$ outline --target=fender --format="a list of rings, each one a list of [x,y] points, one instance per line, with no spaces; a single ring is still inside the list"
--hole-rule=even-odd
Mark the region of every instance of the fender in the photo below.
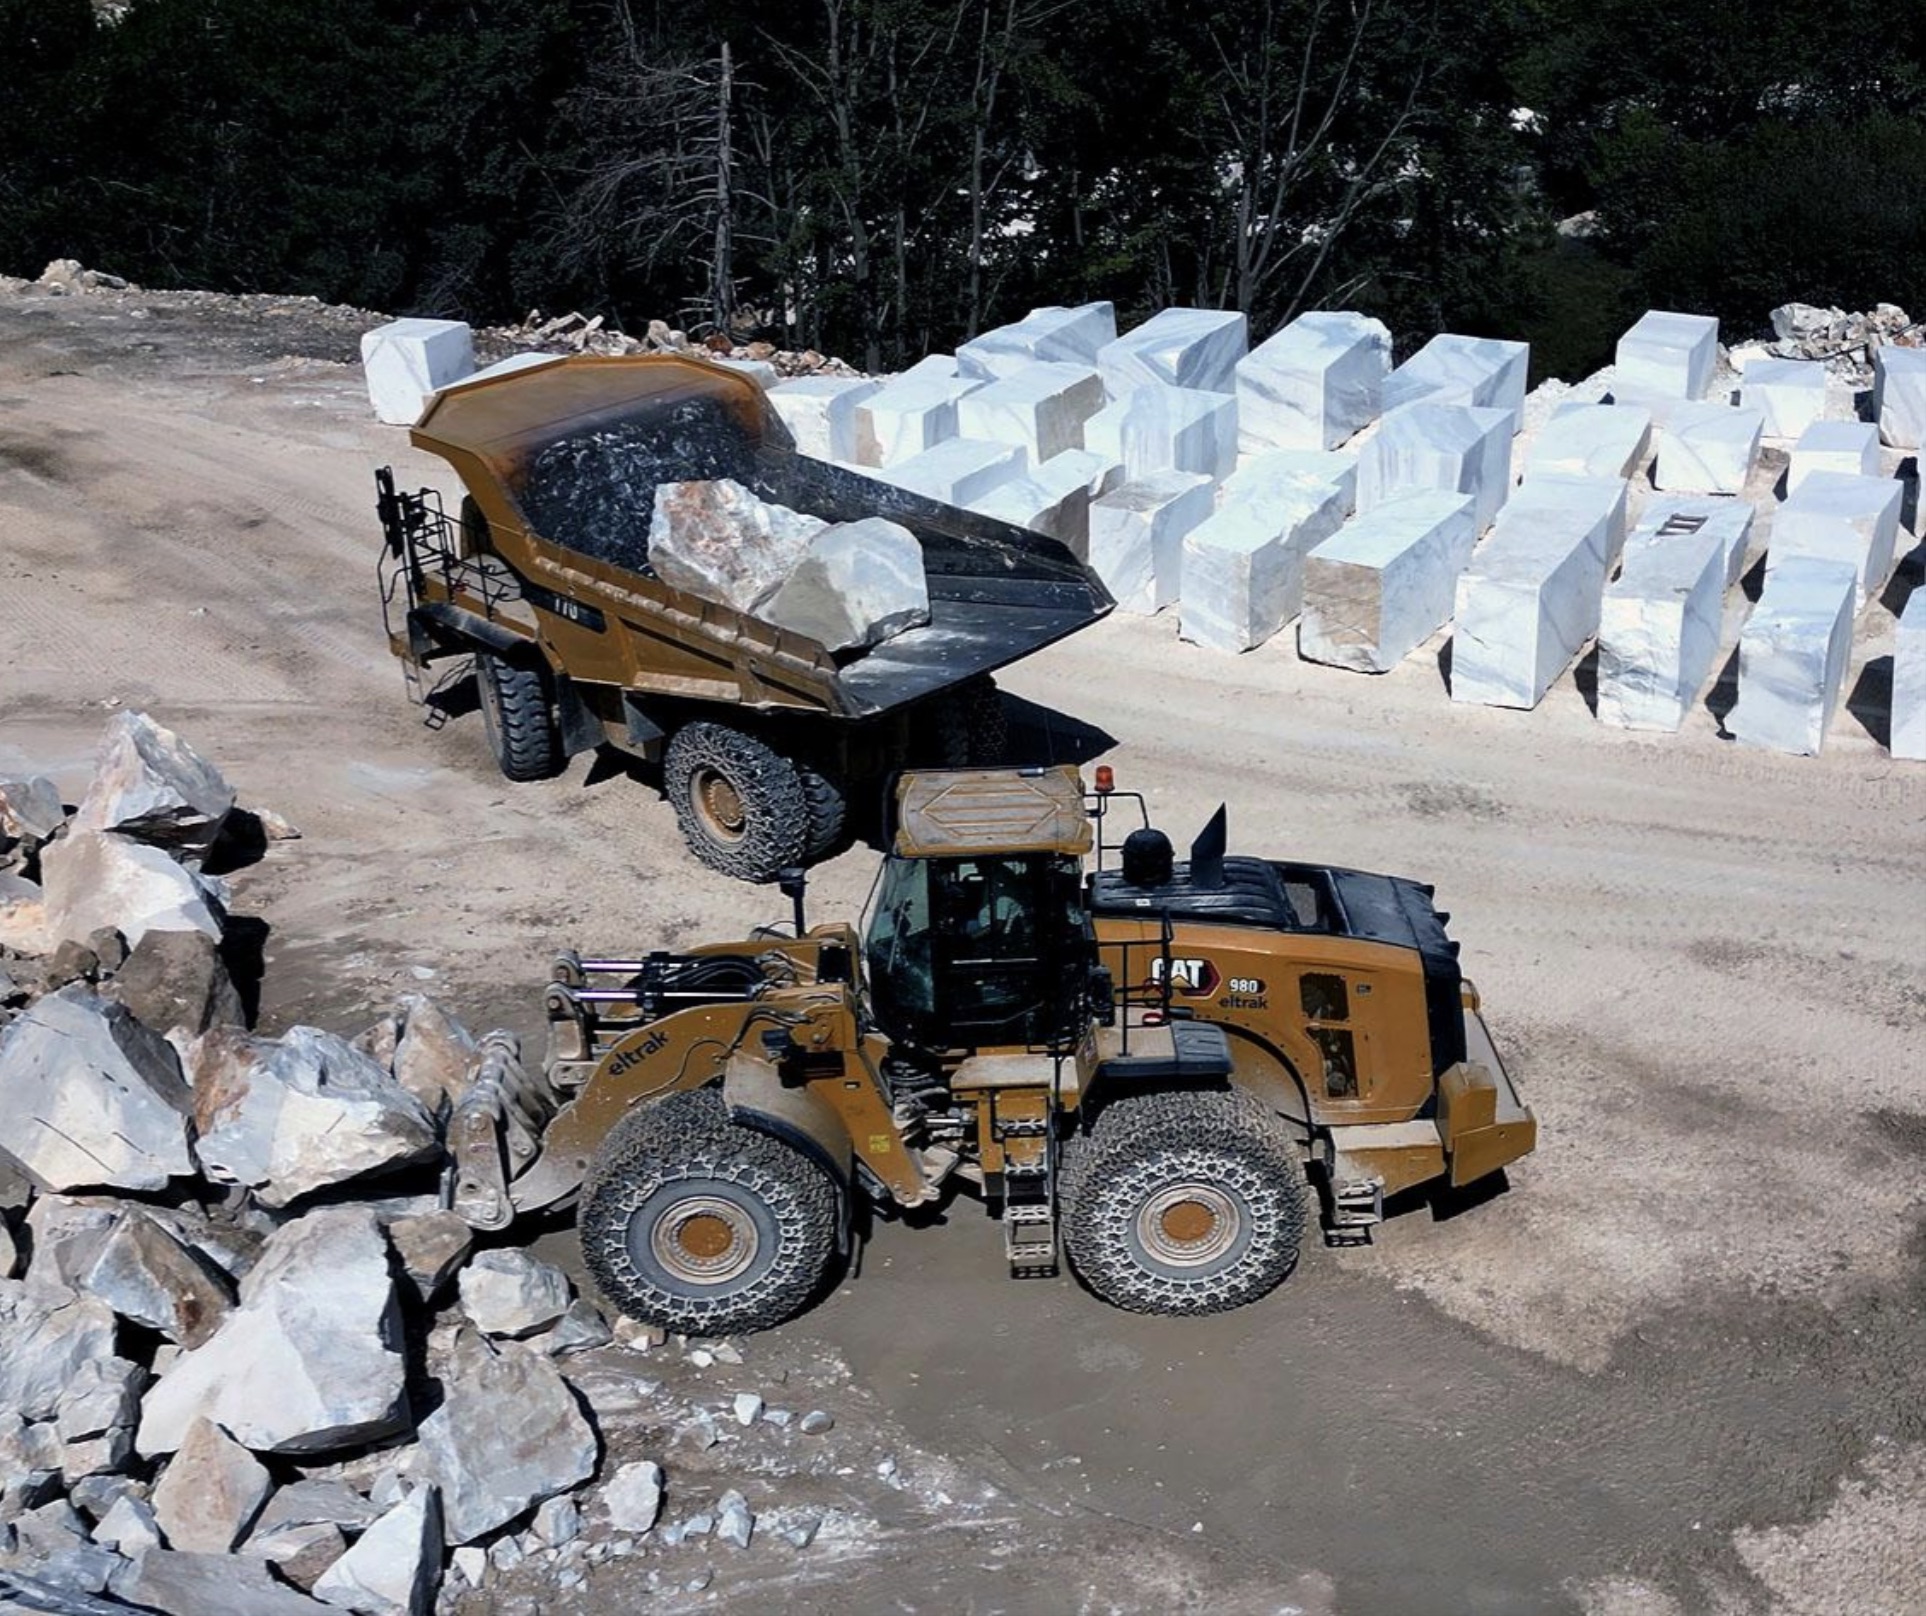
[[[727,1063],[722,1093],[732,1119],[789,1142],[824,1166],[844,1189],[848,1189],[853,1169],[854,1147],[846,1122],[822,1095],[819,1084],[786,1085],[778,1068],[770,1061],[741,1048]]]

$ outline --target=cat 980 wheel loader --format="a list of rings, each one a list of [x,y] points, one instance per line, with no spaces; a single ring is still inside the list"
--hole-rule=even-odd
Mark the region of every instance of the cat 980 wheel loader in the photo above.
[[[587,1266],[622,1311],[672,1330],[708,1333],[768,1327],[807,1305],[851,1243],[854,1207],[925,1207],[960,1186],[999,1214],[1014,1274],[1055,1273],[1060,1249],[1089,1289],[1122,1308],[1173,1315],[1215,1312],[1257,1300],[1291,1273],[1312,1195],[1330,1239],[1365,1239],[1392,1194],[1436,1179],[1457,1187],[1488,1177],[1535,1147],[1536,1121],[1506,1075],[1428,886],[1358,871],[1225,855],[1222,809],[1182,862],[1146,823],[1114,845],[1104,831],[1132,802],[1100,768],[1093,795],[1071,767],[909,774],[898,783],[896,832],[862,925],[804,926],[800,871],[785,880],[797,906],[795,932],[625,960],[560,959],[547,994],[551,1050],[541,1072],[524,1072],[509,1039],[492,1038],[481,1078],[454,1116],[456,1210],[483,1228],[574,1200]]]

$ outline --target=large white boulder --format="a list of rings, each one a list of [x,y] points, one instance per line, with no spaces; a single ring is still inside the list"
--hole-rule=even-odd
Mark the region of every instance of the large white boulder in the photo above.
[[[523,1338],[552,1324],[566,1312],[572,1299],[570,1283],[561,1270],[516,1249],[495,1249],[479,1253],[458,1277],[462,1308],[474,1325],[486,1335]]]
[[[1658,411],[1658,440],[1652,481],[1662,491],[1741,495],[1758,457],[1764,419],[1757,409],[1737,408],[1711,401],[1676,401]]]
[[[263,1040],[232,1028],[216,1028],[195,1041],[188,1053],[197,1137],[195,1150],[205,1173],[221,1182],[245,1185],[267,1206],[281,1207],[315,1190],[391,1169],[433,1160],[441,1152],[435,1124],[426,1107],[378,1064],[333,1034],[298,1025],[277,1041]]]
[[[1859,603],[1862,607],[1883,591],[1894,570],[1903,487],[1898,480],[1814,470],[1776,512],[1767,560],[1768,577],[1776,567],[1793,558],[1838,560],[1853,566],[1859,578]]]
[[[1779,439],[1796,439],[1823,416],[1826,404],[1827,371],[1824,362],[1766,357],[1754,359],[1744,368],[1739,400],[1743,406],[1760,411],[1765,437]]]
[[[865,466],[888,467],[958,435],[958,405],[960,400],[984,384],[980,381],[911,369],[855,403],[852,414],[854,463]]]
[[[218,941],[224,927],[226,886],[189,869],[164,849],[111,832],[72,832],[48,845],[42,853],[45,934],[55,946],[64,941],[85,942],[98,929],[119,929],[131,949],[154,931],[198,931]]]
[[[60,792],[53,781],[43,776],[33,776],[25,779],[0,780],[0,847],[9,841],[20,842],[36,847],[50,840],[67,820]]]
[[[1471,497],[1451,491],[1415,492],[1388,500],[1345,524],[1309,552],[1305,565],[1299,651],[1307,659],[1368,672],[1387,672],[1447,621],[1452,610],[1458,578],[1468,563],[1478,536]]]
[[[152,1548],[114,1572],[111,1591],[140,1611],[159,1611],[165,1616],[339,1616],[336,1607],[323,1604],[277,1580],[262,1560],[242,1555],[211,1555]]]
[[[1389,499],[1414,492],[1439,491],[1463,493],[1472,499],[1474,523],[1480,533],[1491,524],[1510,493],[1511,418],[1504,410],[1422,403],[1409,405],[1387,416],[1360,455],[1357,491],[1358,511],[1366,512]]]
[[[48,930],[45,892],[41,885],[16,874],[0,871],[0,947],[22,954],[35,955],[50,953],[54,946]]]
[[[1061,362],[1086,368],[1094,367],[1103,348],[1118,338],[1113,304],[1101,301],[1073,307],[1051,306],[1032,310],[1024,319],[983,333],[960,346],[956,355],[957,375],[988,381],[1008,376],[1038,362]]]
[[[1234,399],[1222,393],[1144,382],[1127,391],[1084,422],[1084,443],[1087,450],[1122,463],[1126,479],[1136,481],[1162,470],[1179,470],[1221,480],[1235,469],[1237,450],[1237,407]]]
[[[1705,523],[1681,531],[1682,522],[1651,524],[1649,517],[1627,541],[1620,575],[1605,588],[1598,637],[1597,717],[1603,722],[1627,728],[1676,731],[1710,671],[1717,653],[1728,568],[1726,540],[1716,527]]]
[[[1101,347],[1096,360],[1108,395],[1115,400],[1136,387],[1154,384],[1226,394],[1234,392],[1237,364],[1248,350],[1248,321],[1242,312],[1175,307],[1160,311],[1149,320]]]
[[[1926,760],[1926,589],[1916,588],[1911,594],[1897,626],[1893,664],[1892,694],[1890,708],[1890,752],[1895,759]]]
[[[1850,655],[1857,586],[1856,570],[1848,563],[1830,559],[1802,557],[1783,561],[1768,571],[1762,595],[1741,632],[1737,700],[1724,727],[1741,743],[1801,755],[1817,755],[1843,690]]]
[[[878,470],[879,479],[948,505],[966,506],[999,484],[1025,474],[1029,463],[1025,449],[1005,443],[957,436]]]
[[[174,1049],[158,1034],[141,1025],[123,1007],[97,997],[82,984],[74,984],[39,999],[0,1033],[0,1151],[19,1163],[42,1189],[61,1191],[93,1186],[156,1191],[194,1171],[187,1135],[188,1093]]]
[[[1127,482],[1089,506],[1087,561],[1123,610],[1148,614],[1178,602],[1181,588],[1182,547],[1185,535],[1210,516],[1214,505],[1211,479],[1192,472],[1164,470]]]
[[[921,544],[910,530],[879,516],[828,527],[817,535],[788,578],[770,595],[759,611],[767,621],[817,641],[832,653],[869,647],[930,620],[928,585]]]
[[[1717,537],[1725,558],[1725,587],[1738,583],[1743,572],[1755,515],[1754,507],[1746,499],[1701,495],[1661,495],[1646,500],[1635,535],[1642,540],[1665,540],[1708,531]]]
[[[385,424],[414,426],[433,393],[470,375],[475,370],[472,330],[462,322],[407,317],[391,322],[362,335],[360,349],[370,401],[378,420]]]
[[[1244,500],[1224,506],[1188,534],[1183,545],[1180,637],[1194,643],[1234,653],[1252,649],[1269,639],[1301,611],[1305,557],[1343,523],[1346,502],[1336,484],[1314,482],[1271,498]]]
[[[1710,389],[1717,365],[1718,321],[1713,317],[1662,311],[1648,311],[1619,339],[1616,350],[1613,395],[1620,403],[1648,398],[1702,400]]]
[[[1926,349],[1903,347],[1886,344],[1875,349],[1874,412],[1882,442],[1891,447],[1918,448],[1926,444]]]
[[[1529,343],[1443,333],[1434,337],[1384,381],[1383,413],[1387,414],[1407,404],[1423,402],[1505,410],[1510,416],[1513,436],[1521,429],[1529,366]]]
[[[1872,478],[1880,476],[1881,459],[1878,429],[1874,424],[1855,421],[1814,421],[1801,432],[1792,448],[1786,478],[1787,496],[1796,492],[1810,473],[1822,471]]]
[[[345,1206],[319,1208],[277,1230],[241,1284],[239,1306],[204,1345],[179,1355],[144,1399],[136,1445],[147,1456],[176,1452],[196,1420],[205,1417],[254,1452],[301,1456],[359,1446],[406,1429],[409,1422],[401,1323],[386,1241],[371,1209]]]
[[[664,584],[750,615],[790,574],[827,523],[817,517],[763,500],[737,481],[726,479],[657,484],[649,533],[649,566]]]
[[[1624,543],[1627,501],[1626,483],[1616,478],[1577,478],[1541,473],[1527,478],[1503,512],[1491,536],[1475,554],[1458,584],[1450,680],[1453,701],[1532,709],[1597,629],[1604,583]]]
[[[160,725],[143,712],[122,711],[109,720],[92,780],[73,817],[73,831],[110,831],[163,848],[185,863],[194,864],[208,852],[233,806],[236,795],[225,779],[175,732]]]
[[[1065,451],[1084,448],[1084,424],[1106,404],[1103,383],[1099,373],[1088,365],[1041,361],[1008,372],[958,401],[958,430],[960,437],[1016,446],[1026,453],[1031,464],[1039,464]]]
[[[1632,478],[1649,455],[1653,425],[1651,410],[1641,405],[1568,403],[1558,406],[1533,441],[1526,459],[1526,475],[1543,472],[1585,477]]]
[[[1240,446],[1247,454],[1272,449],[1331,450],[1379,416],[1391,367],[1391,338],[1382,322],[1348,311],[1311,311],[1297,317],[1257,347],[1235,367]]]
[[[880,382],[869,378],[816,375],[786,379],[768,390],[768,402],[788,430],[798,453],[826,461],[853,462],[856,458],[855,405],[879,390]]]
[[[549,1360],[531,1348],[512,1341],[493,1343],[464,1329],[441,1372],[445,1401],[420,1427],[414,1477],[441,1489],[444,1541],[451,1546],[474,1541],[547,1498],[567,1491],[594,1474],[600,1447],[573,1391]]]

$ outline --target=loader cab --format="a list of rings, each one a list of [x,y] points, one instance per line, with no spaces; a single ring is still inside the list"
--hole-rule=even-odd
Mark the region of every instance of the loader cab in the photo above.
[[[898,828],[870,904],[863,938],[871,1011],[883,1032],[929,1051],[1057,1045],[1076,1039],[1087,1013],[1096,948],[1081,896],[1082,859],[1090,838],[1074,771],[1037,769],[905,776],[898,789]]]

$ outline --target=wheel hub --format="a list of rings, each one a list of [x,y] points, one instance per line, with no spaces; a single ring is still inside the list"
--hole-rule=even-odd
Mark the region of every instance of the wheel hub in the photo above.
[[[742,1209],[719,1197],[704,1195],[681,1199],[662,1211],[650,1233],[650,1251],[663,1268],[685,1282],[719,1284],[737,1278],[754,1263],[761,1243],[755,1225]]]
[[[1173,1267],[1195,1267],[1216,1261],[1235,1246],[1244,1222],[1236,1198],[1214,1186],[1200,1183],[1178,1183],[1159,1190],[1145,1201],[1136,1218],[1137,1237],[1145,1252],[1158,1263]]]
[[[702,816],[715,834],[729,840],[739,839],[746,829],[747,815],[741,793],[731,781],[714,769],[704,768],[698,772],[694,781],[693,798]]]

